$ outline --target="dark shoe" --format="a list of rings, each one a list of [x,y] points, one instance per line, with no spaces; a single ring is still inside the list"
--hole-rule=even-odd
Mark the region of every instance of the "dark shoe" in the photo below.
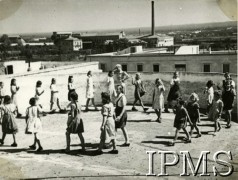
[[[161,118],[157,118],[156,122],[161,123]]]
[[[100,111],[96,106],[95,111]]]
[[[226,128],[228,129],[231,128],[231,125],[230,124],[225,127]]]
[[[145,112],[150,108],[144,108],[144,112]]]
[[[35,151],[39,152],[43,150],[43,148],[41,146]]]
[[[100,155],[104,153],[103,152],[102,150],[96,150],[95,153],[96,155]]]
[[[129,147],[130,145],[130,143],[125,143],[120,146],[122,147]]]
[[[186,141],[185,139],[185,143],[191,143],[191,139],[187,139]]]
[[[103,146],[103,149],[111,149],[112,148],[112,144],[110,143],[108,144]]]
[[[34,150],[36,149],[36,146],[34,145],[32,145],[28,147],[31,149]]]
[[[16,117],[19,118],[23,115],[19,113],[18,113]]]
[[[139,110],[134,107],[132,107],[132,111],[137,111]]]
[[[118,154],[118,150],[114,149],[110,151],[107,153],[114,154]]]
[[[166,109],[165,111],[164,109],[164,113],[170,113],[170,111]]]
[[[217,131],[218,133],[221,129],[221,128],[220,126]]]
[[[170,146],[174,146],[176,144],[173,142],[169,142],[168,146],[169,145]]]
[[[0,143],[2,145],[4,145],[4,143],[1,138]]]
[[[10,145],[13,147],[17,147],[17,143],[14,143]]]
[[[198,138],[202,136],[203,135],[199,134],[194,138]]]
[[[85,112],[88,112],[90,110],[87,108],[86,107]]]

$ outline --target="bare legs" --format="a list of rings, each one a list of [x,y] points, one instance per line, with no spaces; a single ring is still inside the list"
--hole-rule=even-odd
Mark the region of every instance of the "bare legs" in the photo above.
[[[187,138],[184,140],[187,142],[191,142],[191,138],[187,130],[185,129],[187,128],[182,128]],[[170,145],[174,145],[178,138],[179,129],[176,129],[175,134],[174,140],[172,141]]]
[[[155,112],[157,116],[158,117],[156,121],[159,121],[157,122],[161,123],[161,109],[155,109]]]
[[[88,108],[89,104],[90,100],[91,100],[93,105],[96,111],[97,110],[98,110],[95,104],[94,99],[95,98],[87,98],[85,110],[88,111],[90,109]]]
[[[123,133],[125,140],[125,144],[129,144],[129,140],[128,133],[126,127],[122,127],[121,129]]]
[[[60,109],[58,110],[61,110],[60,103],[59,104],[59,100],[58,97],[56,103],[58,108]],[[51,111],[53,108],[54,102],[51,102],[50,109]]]
[[[201,137],[201,134],[199,129],[197,125],[197,122],[193,121],[191,122],[196,122],[192,124],[194,125],[191,125],[190,136],[192,136],[194,128],[196,129],[194,130],[196,130],[198,135],[195,137]]]
[[[15,134],[11,134],[13,135],[13,144],[10,146],[17,147],[16,138]],[[4,144],[5,136],[6,138],[6,133],[3,133],[2,136],[2,138],[0,143],[3,144]]]
[[[227,123],[227,124],[226,128],[230,128],[231,126],[231,117],[232,119],[231,114],[232,109],[230,110],[226,110],[225,112]]]
[[[66,132],[66,150],[64,151],[69,152],[70,150],[70,144],[71,140],[70,135],[72,133]],[[78,133],[79,138],[81,142],[82,150],[85,151],[85,141],[83,136],[82,133]]]

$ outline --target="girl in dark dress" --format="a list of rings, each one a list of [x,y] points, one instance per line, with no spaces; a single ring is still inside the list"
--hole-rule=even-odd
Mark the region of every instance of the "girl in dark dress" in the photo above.
[[[73,83],[74,79],[73,81],[73,76],[69,76],[68,79],[68,100],[71,101],[70,94],[73,92],[75,92],[75,88]]]
[[[81,107],[78,103],[78,96],[76,92],[74,92],[70,94],[71,99],[71,103],[66,107],[70,107],[70,112],[68,117],[66,133],[66,140],[67,146],[65,151],[67,154],[70,150],[70,134],[78,134],[79,137],[81,142],[82,150],[85,151],[85,145],[84,138],[82,134],[84,131],[83,121],[82,120],[80,116],[81,108]]]
[[[174,122],[174,127],[176,128],[174,140],[171,142],[170,143],[171,146],[175,146],[174,145],[177,140],[179,131],[180,131],[182,128],[185,133],[187,137],[188,138],[184,138],[185,142],[190,143],[191,143],[191,138],[187,130],[186,131],[187,123],[188,120],[191,126],[193,125],[190,119],[187,111],[184,106],[185,105],[185,101],[181,100],[179,100],[178,106],[176,112],[176,114]]]
[[[127,117],[126,107],[127,101],[125,96],[123,92],[123,87],[122,85],[118,85],[116,89],[117,93],[116,103],[115,116],[116,114],[115,123],[116,129],[121,128],[122,131],[125,138],[125,143],[121,146],[130,146],[129,139],[126,127]]]
[[[2,122],[2,139],[0,141],[1,144],[4,144],[4,139],[5,141],[6,134],[12,134],[13,136],[13,144],[10,145],[13,147],[17,147],[16,139],[15,135],[18,131],[18,127],[15,121],[15,117],[17,110],[17,108],[15,104],[11,103],[11,97],[7,95],[4,98],[4,105],[2,105],[1,104],[0,109],[3,113]]]
[[[227,124],[226,128],[230,128],[231,126],[231,120],[232,118],[231,113],[234,105],[234,101],[236,94],[235,90],[232,88],[231,87],[231,83],[229,82],[228,81],[225,85],[225,89],[222,94],[222,100],[224,104],[224,108],[223,109],[225,113],[227,122]]]
[[[197,136],[195,137],[201,137],[201,134],[197,125],[198,122],[200,122],[200,118],[199,105],[197,101],[199,100],[198,95],[196,93],[192,93],[189,99],[189,101],[186,108],[187,108],[188,113],[192,123],[193,123],[193,126],[191,126],[190,136],[192,137],[193,132],[194,128],[195,128],[197,132]]]
[[[141,106],[142,106],[143,110],[146,111],[149,109],[147,108],[145,108],[142,101],[141,97],[144,96],[145,92],[146,92],[142,81],[141,82],[141,77],[140,73],[136,73],[135,80],[133,77],[132,82],[132,83],[135,87],[134,96],[135,99],[133,104],[132,111],[138,111],[135,107],[137,101],[139,101]]]
[[[173,101],[177,101],[177,100],[180,96],[181,95],[180,90],[180,81],[178,72],[174,72],[173,78],[172,79],[170,83],[170,87],[171,85],[170,89],[167,99],[167,105],[165,107],[165,112],[168,113],[169,113],[169,109],[168,111],[169,106],[171,106]]]

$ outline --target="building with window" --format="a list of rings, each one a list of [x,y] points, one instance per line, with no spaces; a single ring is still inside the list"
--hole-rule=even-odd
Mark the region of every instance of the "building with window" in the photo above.
[[[83,48],[83,43],[81,39],[76,38],[69,36],[71,37],[69,37],[65,39],[60,40],[59,45],[62,51],[63,52],[67,52],[78,51]]]
[[[112,70],[116,64],[121,64],[124,71],[131,72],[152,72],[156,73],[163,72],[171,72],[175,71],[186,72],[206,72],[208,73],[213,72],[217,72],[222,73],[227,72],[237,74],[237,53],[221,54],[222,53],[217,54],[213,52],[212,54],[190,54],[162,53],[159,51],[150,51],[145,52],[141,51],[134,53],[130,53],[129,51],[125,54],[117,54],[117,52],[111,53],[100,54],[92,55],[87,56],[87,61],[99,61],[99,68],[103,68],[102,70],[105,72]],[[196,45],[192,47],[196,49]]]

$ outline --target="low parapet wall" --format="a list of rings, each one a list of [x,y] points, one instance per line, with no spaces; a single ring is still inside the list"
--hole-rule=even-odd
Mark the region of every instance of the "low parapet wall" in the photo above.
[[[77,93],[79,94],[79,100],[82,105],[85,105],[86,99],[86,85],[87,71],[90,70],[93,72],[93,76],[95,88],[95,101],[97,104],[101,104],[101,92],[106,91],[107,73],[103,73],[98,71],[98,63],[94,62],[90,63],[84,63],[77,65],[55,68],[50,71],[49,69],[42,71],[39,73],[28,73],[24,75],[1,76],[1,81],[4,82],[7,93],[10,94],[10,79],[14,77],[17,81],[18,86],[20,86],[19,95],[19,106],[21,112],[25,112],[26,107],[28,106],[29,98],[34,96],[35,92],[35,85],[37,80],[41,80],[43,83],[43,88],[45,89],[45,93],[42,96],[42,105],[47,109],[49,109],[50,101],[50,90],[51,78],[56,78],[59,91],[59,95],[61,103],[64,107],[68,103],[67,98],[68,88],[67,90],[68,78],[69,74],[74,76],[74,81]],[[181,91],[185,100],[187,100],[189,96],[192,92],[196,92],[199,96],[200,100],[199,101],[201,108],[206,108],[206,96],[203,92],[207,81],[212,79],[216,85],[221,85],[223,78],[224,80],[223,74],[215,73],[180,73],[181,85]],[[147,93],[143,98],[144,103],[150,105],[152,101],[152,96],[154,84],[156,78],[161,78],[163,81],[166,89],[165,94],[165,99],[166,99],[170,87],[169,83],[172,77],[173,73],[171,71],[166,73],[142,73],[142,79],[144,82]],[[132,104],[134,99],[134,87],[131,82],[132,78],[127,80],[127,94],[126,94],[129,104]],[[237,99],[235,103],[234,113],[237,113]],[[233,80],[237,83],[237,75],[232,75]],[[237,114],[233,117],[237,120]],[[133,73],[129,76],[133,76],[136,74]]]

